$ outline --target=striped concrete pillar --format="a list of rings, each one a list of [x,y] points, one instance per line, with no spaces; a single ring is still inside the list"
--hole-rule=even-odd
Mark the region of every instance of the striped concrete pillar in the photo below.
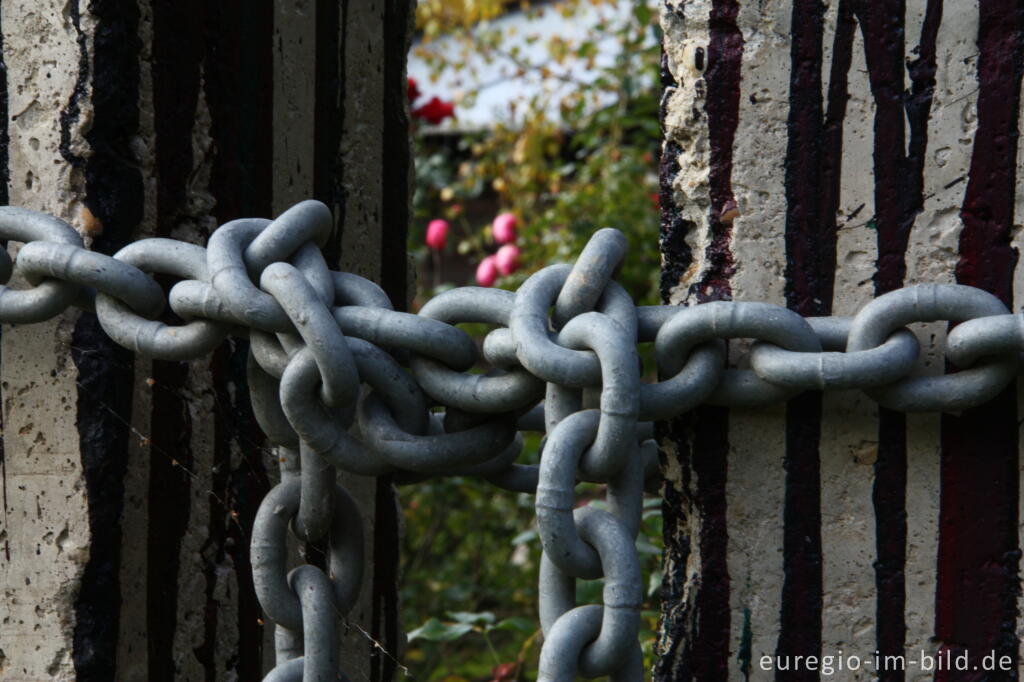
[[[300,198],[317,197],[330,205],[337,220],[328,262],[378,280],[399,303],[406,299],[405,229],[408,219],[410,175],[404,68],[413,3],[387,0],[223,0],[6,0],[0,4],[0,201],[59,215],[80,231],[90,248],[109,254],[141,236],[163,236],[203,243],[218,224],[243,216],[272,216]],[[0,680],[256,680],[274,652],[251,585],[247,548],[256,507],[275,479],[275,463],[249,407],[245,376],[246,343],[234,339],[203,360],[190,363],[151,362],[121,350],[104,337],[93,315],[70,311],[50,323],[1,330],[0,372],[3,406],[0,539]],[[389,481],[349,480],[368,521],[368,578],[345,637],[345,666],[350,679],[389,680],[398,643],[396,580],[397,514]]]
[[[1013,308],[1024,279],[1016,270],[1019,244],[1018,133],[1024,40],[1021,5],[1010,0],[829,0],[745,3],[737,0],[662,0],[661,20],[664,30],[662,200],[663,296],[668,303],[687,304],[719,299],[768,300],[807,315],[849,315],[881,293],[917,282],[958,282],[984,288]],[[1009,388],[995,402],[958,414],[906,415],[884,410],[857,392],[807,393],[778,408],[754,410],[706,408],[669,424],[665,445],[667,554],[658,680],[823,679],[825,672],[791,667],[795,656],[906,656],[906,670],[870,667],[833,673],[832,679],[939,680],[1016,679],[1020,638],[1018,392]],[[956,657],[969,650],[972,666],[991,653],[1012,658],[1013,673],[928,672],[912,661],[942,653]],[[920,371],[941,372],[945,324],[917,327],[923,348]],[[741,357],[744,344],[733,343],[730,352]]]

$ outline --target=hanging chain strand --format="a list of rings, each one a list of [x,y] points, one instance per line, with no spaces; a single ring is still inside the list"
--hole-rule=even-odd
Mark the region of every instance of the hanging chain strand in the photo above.
[[[657,485],[658,462],[651,424],[706,404],[751,408],[785,401],[805,390],[859,389],[883,407],[906,412],[959,411],[990,401],[1019,374],[1024,343],[1024,316],[1011,314],[994,295],[968,286],[927,284],[902,288],[871,301],[854,317],[804,318],[781,306],[755,302],[716,302],[690,307],[637,305],[613,278],[626,254],[626,239],[613,228],[596,231],[574,265],[550,265],[530,277],[517,292],[470,287],[448,290],[426,303],[418,315],[396,312],[379,286],[358,276],[329,270],[321,251],[334,224],[326,205],[306,200],[276,218],[229,221],[213,233],[206,248],[161,237],[134,242],[111,257],[87,250],[76,230],[56,218],[19,208],[0,208],[0,238],[24,243],[14,261],[0,249],[0,283],[19,273],[29,288],[0,287],[0,322],[23,324],[48,320],[71,306],[94,311],[106,333],[118,344],[151,358],[180,361],[202,358],[231,334],[250,340],[248,374],[254,414],[280,460],[280,482],[263,498],[250,542],[254,586],[263,611],[275,626],[276,666],[264,680],[341,680],[338,641],[343,620],[357,600],[363,569],[363,521],[351,495],[336,483],[336,470],[365,475],[393,474],[399,483],[435,476],[478,476],[505,490],[534,493],[542,552],[538,603],[544,636],[538,680],[564,682],[578,675],[636,681],[644,678],[638,635],[643,585],[636,546],[645,490]],[[919,376],[920,343],[906,325],[940,321],[959,323],[947,336],[944,356],[959,372]],[[289,570],[289,535],[302,542],[327,542],[328,571],[304,564]],[[575,580],[604,578],[603,605],[575,605]],[[607,504],[577,507],[574,487],[579,481],[606,483]],[[519,464],[525,430],[546,433],[539,467]],[[637,343],[653,343],[659,381],[642,384]],[[725,341],[751,339],[747,369],[727,368]],[[481,351],[457,323],[491,324]],[[178,279],[166,298],[153,273]],[[169,325],[159,319],[167,306],[185,324]],[[468,372],[483,358],[487,373]]]

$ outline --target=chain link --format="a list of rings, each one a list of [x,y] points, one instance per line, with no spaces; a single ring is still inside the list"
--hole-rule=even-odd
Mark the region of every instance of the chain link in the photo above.
[[[333,226],[330,211],[322,203],[306,200],[273,220],[247,219],[229,222],[214,232],[206,248],[170,239],[141,239],[110,257],[87,250],[73,228],[55,218],[18,208],[0,208],[0,239],[25,243],[14,260],[0,249],[0,282],[20,272],[29,288],[0,287],[0,323],[45,321],[72,306],[95,311],[104,330],[116,343],[146,356],[178,362],[203,357],[230,335],[249,338],[248,377],[254,412],[281,464],[280,483],[265,496],[255,520],[251,548],[254,587],[265,614],[275,625],[276,665],[265,680],[339,680],[338,640],[341,623],[357,599],[363,571],[363,521],[352,497],[336,481],[336,470],[365,475],[393,474],[400,483],[432,476],[479,476],[507,490],[535,493],[542,554],[539,593],[543,642],[538,680],[553,681],[608,675],[614,680],[642,680],[642,656],[637,638],[643,585],[636,548],[645,488],[656,486],[658,463],[651,422],[674,417],[705,403],[744,408],[782,402],[805,390],[860,389],[884,407],[909,412],[962,410],[991,400],[1018,375],[1024,343],[1024,316],[1011,314],[991,293],[960,285],[918,285],[884,294],[851,318],[803,318],[783,307],[759,302],[715,302],[692,307],[638,306],[612,278],[626,255],[626,239],[615,229],[597,231],[574,265],[551,265],[530,276],[517,292],[467,287],[446,291],[426,303],[417,315],[396,312],[380,287],[356,275],[330,271],[320,250]],[[922,347],[907,325],[939,321],[959,323],[948,335],[944,356],[958,371],[943,375],[917,375]],[[328,543],[328,572],[306,564],[288,570],[289,533],[299,540]],[[575,580],[604,579],[603,605],[575,605]],[[539,466],[519,465],[524,430],[546,433]],[[581,481],[606,483],[606,505],[577,507],[574,488]],[[750,339],[749,370],[726,367],[728,341]],[[653,343],[659,380],[643,384],[637,343]],[[486,371],[472,372],[482,354],[457,323],[491,324],[481,349]],[[153,273],[179,279],[165,296]],[[169,323],[167,307],[185,324]]]

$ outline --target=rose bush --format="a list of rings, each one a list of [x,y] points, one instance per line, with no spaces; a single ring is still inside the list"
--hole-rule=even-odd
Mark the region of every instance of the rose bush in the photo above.
[[[632,248],[618,280],[643,303],[656,303],[659,267],[657,194],[659,37],[653,3],[642,0],[564,0],[521,10],[543,21],[544,12],[563,13],[572,21],[594,10],[605,16],[592,36],[576,41],[557,36],[543,43],[545,59],[531,63],[515,49],[515,41],[495,18],[509,6],[501,0],[420,0],[417,11],[422,40],[414,51],[439,74],[470,68],[432,49],[432,37],[456,36],[474,58],[517,60],[520,79],[543,75],[573,85],[555,97],[523,87],[508,114],[487,131],[444,132],[463,107],[472,106],[474,93],[443,92],[436,83],[411,83],[416,171],[415,216],[408,242],[421,274],[413,308],[446,287],[472,285],[516,288],[528,275],[551,263],[572,261],[593,232],[608,225],[624,231]],[[404,621],[418,626],[403,659],[414,679],[450,681],[533,679],[539,647],[536,577],[540,555],[532,496],[501,492],[476,479],[445,478],[400,489],[406,522],[402,560]],[[649,582],[642,640],[650,663],[659,584],[660,502],[653,498],[646,502],[639,546]],[[600,581],[579,581],[578,602],[600,603]],[[435,128],[422,97],[452,103],[451,110],[434,107],[429,113],[445,113],[445,127]],[[578,487],[579,502],[604,498],[604,486],[585,484]],[[610,35],[618,44],[617,54],[598,59],[598,41]],[[528,437],[523,463],[538,462],[539,437]],[[463,325],[472,333],[481,334],[483,326]]]

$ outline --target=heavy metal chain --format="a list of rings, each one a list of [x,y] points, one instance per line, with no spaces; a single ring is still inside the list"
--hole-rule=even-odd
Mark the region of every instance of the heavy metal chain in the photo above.
[[[110,257],[85,249],[77,231],[58,219],[22,209],[0,207],[0,238],[23,243],[14,261],[0,249],[0,283],[19,272],[29,288],[0,287],[0,322],[22,324],[49,320],[71,306],[94,311],[106,333],[118,344],[152,358],[181,361],[201,358],[231,334],[250,339],[248,373],[255,415],[281,460],[281,481],[265,496],[254,523],[251,552],[255,590],[265,614],[275,624],[276,666],[264,680],[339,680],[339,627],[357,599],[363,564],[363,523],[353,498],[336,481],[336,470],[370,476],[392,473],[403,483],[434,476],[478,476],[506,490],[534,493],[541,546],[539,605],[544,637],[538,679],[549,682],[603,676],[630,681],[643,679],[639,631],[642,578],[635,546],[645,490],[656,486],[657,454],[650,424],[708,404],[750,407],[778,403],[807,390],[860,389],[885,408],[910,412],[963,410],[993,399],[1019,373],[1024,342],[1024,316],[1011,314],[994,295],[961,285],[915,285],[880,296],[851,317],[805,318],[781,306],[755,302],[715,302],[691,307],[638,306],[612,278],[626,254],[626,239],[608,228],[595,233],[574,265],[551,265],[531,276],[516,292],[470,287],[448,290],[428,302],[417,315],[396,312],[380,287],[363,278],[329,269],[320,250],[333,226],[326,206],[306,200],[273,220],[247,219],[228,222],[213,233],[206,248],[170,239],[141,239]],[[945,357],[956,373],[919,376],[920,343],[905,325],[934,321],[959,322],[946,338]],[[289,569],[288,533],[305,542],[328,542],[328,571],[307,564]],[[576,605],[575,580],[604,578],[603,605]],[[577,507],[574,488],[579,481],[606,483],[607,504]],[[546,433],[539,466],[518,464],[525,430]],[[725,341],[751,339],[747,370],[727,367]],[[659,381],[643,384],[637,343],[653,343]],[[471,373],[482,355],[471,337],[456,325],[471,322],[493,325],[482,346],[485,373]],[[153,273],[178,279],[166,298]],[[167,305],[185,324],[160,321]]]

